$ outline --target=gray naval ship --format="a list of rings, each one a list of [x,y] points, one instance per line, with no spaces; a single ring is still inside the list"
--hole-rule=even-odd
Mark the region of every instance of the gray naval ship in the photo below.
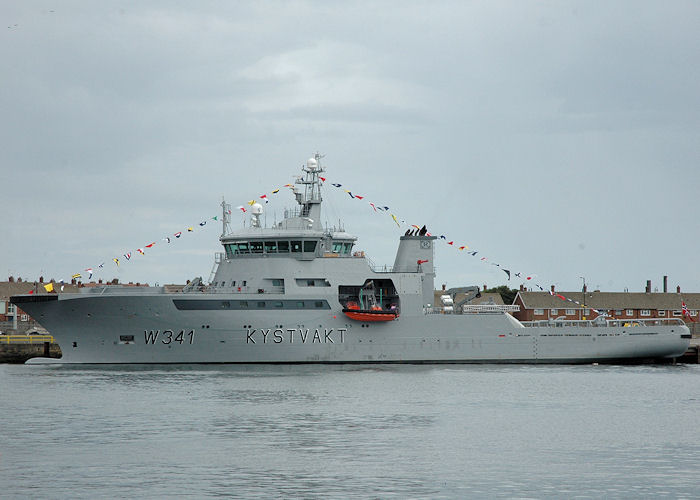
[[[80,293],[69,293],[13,296],[10,300],[48,329],[62,349],[61,363],[457,363],[577,363],[681,356],[688,348],[690,331],[679,319],[624,323],[602,317],[589,321],[523,324],[506,311],[455,307],[448,296],[434,305],[434,240],[425,230],[400,237],[393,267],[376,269],[362,252],[354,249],[357,238],[341,229],[321,226],[322,185],[321,155],[308,160],[293,189],[299,207],[286,211],[283,220],[265,228],[262,222],[262,205],[254,204],[246,228],[230,231],[229,206],[223,201],[223,233],[220,239],[225,252],[216,254],[216,268],[208,285],[196,278],[181,291],[172,294],[163,287],[144,288],[122,287],[83,288]]]

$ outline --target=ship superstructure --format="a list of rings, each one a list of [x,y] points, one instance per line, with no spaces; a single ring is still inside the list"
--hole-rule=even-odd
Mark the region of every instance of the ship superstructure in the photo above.
[[[373,362],[582,362],[679,356],[687,350],[690,336],[688,328],[679,320],[638,321],[629,326],[606,320],[530,325],[521,323],[504,311],[485,310],[475,315],[447,304],[437,308],[434,302],[434,246],[436,238],[424,230],[401,236],[393,266],[375,269],[362,251],[355,249],[357,238],[340,227],[324,227],[321,222],[323,157],[318,154],[308,160],[294,186],[297,207],[286,211],[282,220],[266,227],[262,205],[252,204],[247,227],[231,232],[227,204],[223,201],[223,251],[216,256],[216,269],[207,285],[200,279],[193,280],[181,293],[168,293],[165,288],[134,289],[117,287],[83,289],[83,293],[14,296],[12,300],[50,331],[63,350],[62,363],[300,363],[319,362],[355,363]]]

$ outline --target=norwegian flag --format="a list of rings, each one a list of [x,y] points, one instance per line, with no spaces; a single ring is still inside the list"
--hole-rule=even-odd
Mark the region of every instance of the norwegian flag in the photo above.
[[[687,306],[683,300],[682,302],[682,313],[683,315],[688,317],[690,320],[694,322],[695,321],[691,315],[689,310],[688,310]]]

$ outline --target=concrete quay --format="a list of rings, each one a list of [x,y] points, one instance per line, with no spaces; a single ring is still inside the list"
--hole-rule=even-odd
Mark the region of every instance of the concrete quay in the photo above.
[[[49,335],[0,335],[0,363],[23,363],[32,358],[39,357],[60,358],[62,355],[60,347],[53,341],[53,337]]]

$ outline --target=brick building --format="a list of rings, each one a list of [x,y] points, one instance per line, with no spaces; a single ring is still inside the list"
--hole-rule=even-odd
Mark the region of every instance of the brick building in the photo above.
[[[10,297],[14,295],[26,294],[31,292],[35,294],[60,293],[64,292],[75,293],[81,288],[119,284],[117,278],[104,284],[102,281],[85,283],[72,281],[63,285],[54,281],[44,282],[44,278],[40,277],[38,281],[28,281],[18,278],[9,277],[8,281],[0,282],[0,333],[17,333],[22,334],[26,332],[36,330],[41,332],[45,331],[35,320],[20,308],[10,303]],[[44,287],[52,282],[54,287],[53,292],[48,292]],[[149,286],[146,284],[130,283],[122,286]]]
[[[513,314],[520,321],[532,321],[558,319],[575,320],[592,319],[598,316],[594,309],[603,312],[612,318],[621,319],[662,319],[675,318],[682,319],[690,325],[698,322],[700,307],[700,293],[681,293],[679,287],[675,293],[645,291],[643,292],[604,292],[598,291],[588,292],[558,292],[552,287],[553,296],[550,292],[520,290],[514,300],[514,304],[520,306],[520,311]],[[684,301],[690,313],[690,318],[683,314],[682,307]],[[556,293],[581,304],[581,305],[559,298]]]

